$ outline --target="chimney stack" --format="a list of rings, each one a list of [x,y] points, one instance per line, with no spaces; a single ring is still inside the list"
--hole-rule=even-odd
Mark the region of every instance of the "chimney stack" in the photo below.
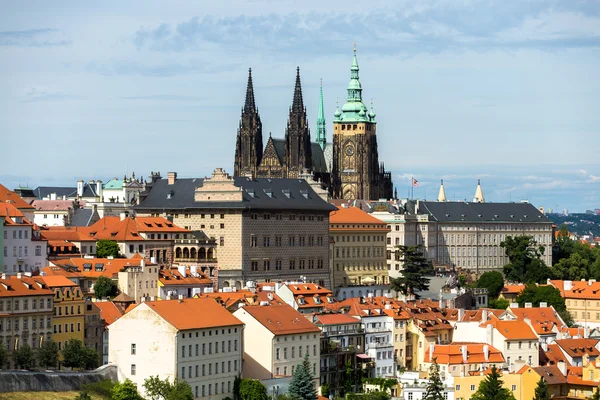
[[[168,172],[167,178],[168,180],[168,185],[174,185],[177,178],[177,173],[175,172]]]
[[[99,181],[96,181],[96,194],[98,197],[100,202],[104,202],[103,199],[103,183],[101,180],[97,180]]]
[[[82,197],[83,196],[84,182],[83,180],[78,180],[77,183],[77,195],[78,197]]]
[[[557,366],[558,368],[565,377],[567,377],[567,366],[564,360],[560,360],[557,362]]]

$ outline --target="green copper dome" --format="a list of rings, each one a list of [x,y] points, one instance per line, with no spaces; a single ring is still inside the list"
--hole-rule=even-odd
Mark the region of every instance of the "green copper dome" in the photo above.
[[[347,98],[346,102],[342,107],[341,115],[337,116],[340,110],[336,108],[335,121],[342,122],[374,122],[374,117],[367,116],[368,110],[367,106],[362,101],[362,89],[359,78],[359,68],[356,55],[356,49],[355,47],[353,61],[351,67],[351,78],[347,88]]]

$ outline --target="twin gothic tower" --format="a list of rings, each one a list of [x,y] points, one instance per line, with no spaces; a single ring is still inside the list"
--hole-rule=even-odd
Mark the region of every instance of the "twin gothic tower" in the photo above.
[[[297,70],[293,101],[290,108],[284,139],[276,139],[269,136],[263,151],[262,123],[255,102],[251,70],[249,74],[245,101],[237,134],[234,167],[234,176],[243,176],[251,174],[255,177],[272,178],[297,178],[309,173],[328,189],[333,198],[375,200],[383,198],[391,199],[393,189],[391,175],[378,160],[375,114],[372,105],[369,111],[362,101],[362,90],[358,75],[359,70],[355,49],[351,72],[351,79],[347,89],[347,100],[341,110],[336,106],[333,124],[333,141],[327,143],[322,84],[320,90],[320,95],[316,127],[316,142],[312,142],[305,108],[303,101],[299,70]]]

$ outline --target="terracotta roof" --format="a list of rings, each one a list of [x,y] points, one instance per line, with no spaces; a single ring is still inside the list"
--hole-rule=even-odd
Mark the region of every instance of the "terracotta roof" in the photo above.
[[[16,208],[21,209],[33,209],[34,207],[29,204],[17,194],[13,191],[10,190],[1,184],[0,185],[0,202],[13,204]]]
[[[254,293],[247,290],[238,290],[234,292],[224,292],[206,293],[194,296],[201,298],[211,298],[216,300],[226,308],[232,312],[237,311],[239,304],[250,305],[257,305],[261,302],[267,302],[271,305],[286,304],[280,297],[273,292],[258,292]],[[270,294],[272,296],[272,300],[268,298]]]
[[[59,275],[64,276],[68,278],[75,278],[79,279],[84,277],[82,273],[74,266],[67,268],[62,267],[58,266],[48,266],[41,269],[43,273],[47,276],[54,276]]]
[[[120,308],[111,301],[104,301],[100,302],[93,302],[100,310],[101,317],[105,322],[107,326],[111,324],[121,317],[124,313]]]
[[[300,333],[320,332],[319,328],[305,318],[306,317],[287,304],[282,305],[260,306],[246,306],[242,308],[245,311],[275,335],[284,335]]]
[[[12,276],[5,279],[0,279],[0,297],[29,296],[54,295],[54,292],[46,285],[40,282],[36,282],[32,277],[23,277],[19,278],[16,276]]]
[[[556,365],[560,361],[564,361],[567,365],[569,363],[564,354],[560,349],[560,347],[556,344],[547,344],[547,350],[543,350],[543,348],[541,348],[540,360],[540,364],[545,363],[543,364],[550,365]]]
[[[316,320],[315,324],[320,325],[332,325],[353,324],[359,324],[361,321],[346,314],[322,314],[316,316]]]
[[[521,284],[517,284],[519,285],[506,285],[502,288],[501,293],[504,294],[513,294],[517,295],[521,293],[525,288],[525,285]]]
[[[552,280],[548,282],[553,286],[560,290],[562,297],[566,298],[585,299],[600,299],[600,282],[580,281],[571,281],[572,288],[569,290],[564,289],[564,281],[560,280]]]
[[[579,366],[580,367],[569,366],[568,369],[567,379],[567,383],[571,385],[590,386],[593,388],[596,388],[600,386],[598,381],[591,381],[583,379],[583,367]]]
[[[136,267],[141,266],[142,258],[135,258],[116,258],[112,259],[102,258],[73,258],[57,260],[54,260],[53,263],[58,266],[71,267],[76,267],[83,276],[90,278],[96,278],[100,276],[105,276],[111,278],[117,275],[122,268],[131,267]],[[145,261],[146,266],[153,266],[156,265]]]
[[[538,335],[543,335],[554,334],[553,329],[555,326],[559,329],[566,326],[561,321],[552,307],[536,307],[534,308],[510,308],[510,312],[519,320],[523,321],[526,319],[530,320],[531,326]]]
[[[135,299],[125,293],[122,292],[114,298],[113,299],[112,301],[118,303],[135,303]]]
[[[488,323],[493,325],[495,329],[507,339],[509,340],[526,339],[537,339],[536,335],[528,324],[522,321],[515,320],[511,321],[495,320]]]
[[[504,314],[507,310],[502,310],[485,308],[481,308],[477,310],[465,310],[463,318],[460,322],[482,322],[483,318],[483,311],[487,311],[488,319],[497,319]]]
[[[533,367],[532,369],[545,380],[546,383],[550,385],[563,384],[567,383],[567,378],[563,375],[558,367],[554,365],[549,366],[545,366]]]
[[[180,285],[204,285],[202,286],[211,285],[212,287],[213,283],[212,280],[209,278],[199,270],[197,272],[198,276],[193,276],[190,272],[190,268],[186,266],[186,275],[185,277],[180,273],[176,267],[169,269],[161,269],[159,272],[159,281],[161,286]]]
[[[53,276],[42,276],[38,277],[50,288],[63,287],[78,287],[78,285],[67,278],[67,277],[59,275]]]
[[[571,357],[582,357],[584,353],[589,356],[594,357],[600,356],[600,351],[597,347],[600,340],[598,339],[571,338],[569,339],[564,339],[556,340],[555,342],[565,353]]]
[[[189,298],[181,300],[166,300],[141,303],[149,307],[178,330],[202,329],[206,328],[243,325],[243,323],[224,308],[212,299],[202,298]]]
[[[73,208],[73,200],[34,200],[31,204],[35,209],[37,211],[67,211]],[[82,203],[82,208],[84,205]]]
[[[138,240],[147,240],[140,235],[140,233],[191,233],[191,231],[180,227],[174,224],[170,221],[161,217],[139,217],[133,218],[129,217],[122,220],[118,217],[104,217],[89,228],[91,229],[102,226],[103,220],[108,218],[111,219],[108,227],[96,233],[95,238],[100,239],[108,239],[117,241]]]
[[[369,228],[367,229],[388,230],[386,223],[374,217],[368,213],[356,207],[342,207],[337,210],[330,212],[330,220],[329,218],[330,225],[337,225],[344,224],[361,225],[360,229]],[[341,227],[332,226],[333,229]]]
[[[290,284],[285,284],[292,292],[295,296],[300,294],[304,295],[321,294],[325,295],[333,293],[332,291],[324,287],[317,284],[311,283],[288,283]]]
[[[22,212],[11,203],[4,203],[0,202],[0,216],[5,218],[4,225],[32,225],[30,221],[25,218]],[[18,218],[22,218],[22,222],[16,222]]]
[[[462,344],[458,343],[453,343],[448,345],[433,345],[433,354],[431,358],[430,353],[430,349],[426,347],[425,352],[424,362],[432,362],[433,359],[437,359],[437,364],[468,364],[491,363],[502,363],[505,361],[501,351],[490,345],[482,343],[466,343]],[[462,351],[462,347],[466,347],[467,355],[467,361],[464,362]],[[486,360],[484,349],[486,345],[488,348],[489,354]]]

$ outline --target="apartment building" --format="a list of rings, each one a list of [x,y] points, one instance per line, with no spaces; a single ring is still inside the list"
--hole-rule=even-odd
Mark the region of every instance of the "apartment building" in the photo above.
[[[309,281],[318,283],[322,286],[329,287],[329,212],[336,209],[320,197],[304,179],[289,179],[242,177],[232,177],[220,168],[216,168],[210,178],[177,179],[177,173],[169,173],[168,178],[156,180],[135,209],[138,215],[167,215],[173,219],[173,223],[191,230],[202,230],[207,236],[216,240],[218,244],[216,251],[219,265],[219,288],[234,287],[241,289],[246,281],[291,280],[296,281],[303,275]]]
[[[330,213],[330,233],[332,241],[331,263],[334,287],[343,286],[373,284],[389,284],[388,267],[386,261],[386,236],[390,231],[386,224],[357,207],[347,207],[345,203],[342,207]]]
[[[428,371],[435,359],[440,368],[440,374],[443,380],[450,376],[454,377],[465,376],[474,371],[484,371],[493,365],[495,365],[499,368],[505,361],[503,354],[500,350],[486,343],[459,343],[455,344],[441,345],[430,344],[425,353],[424,362],[424,370]]]
[[[255,379],[267,379],[291,377],[298,365],[302,363],[304,356],[308,355],[316,387],[320,381],[320,336],[321,330],[304,316],[289,305],[282,305],[244,306],[232,314],[245,324],[244,337],[244,362],[243,377]]]
[[[576,324],[586,328],[600,328],[600,282],[591,279],[587,281],[549,280],[548,283],[560,290],[562,296],[565,300],[567,310],[571,315]]]
[[[241,374],[243,347],[243,323],[212,299],[180,299],[144,302],[125,314],[109,326],[109,361],[118,365],[118,380],[131,379],[144,397],[143,383],[148,377],[157,375],[163,379],[184,379],[191,387],[195,398],[220,400],[226,397],[233,397],[233,386],[235,378]]]
[[[5,273],[12,274],[37,271],[46,266],[47,261],[47,240],[40,235],[40,231],[36,229],[33,223],[12,203],[8,203],[0,202],[0,221],[2,224],[0,244],[2,245],[2,252],[0,255],[0,270]]]
[[[37,348],[43,341],[52,339],[52,324],[54,292],[42,282],[37,281],[32,278],[19,273],[15,276],[8,276],[4,273],[0,277],[0,341],[10,353],[24,344]],[[9,361],[10,367],[14,369],[14,363]]]

